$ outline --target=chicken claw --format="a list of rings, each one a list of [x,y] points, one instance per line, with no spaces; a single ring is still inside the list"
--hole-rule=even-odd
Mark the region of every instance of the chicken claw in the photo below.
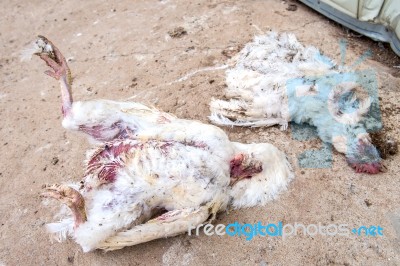
[[[52,68],[54,72],[49,70],[45,71],[46,74],[58,80],[63,77],[68,77],[68,83],[70,86],[72,82],[70,70],[67,63],[65,58],[56,46],[49,40],[45,37],[39,35],[38,37],[44,44],[41,52],[35,53],[37,55],[43,60],[44,60],[49,67]]]
[[[85,208],[85,202],[83,196],[76,190],[66,185],[52,184],[54,185],[46,186],[45,187],[46,192],[42,193],[41,196],[47,198],[53,198],[58,200],[69,207],[73,214],[75,221],[75,229],[81,224],[87,221],[87,218]]]

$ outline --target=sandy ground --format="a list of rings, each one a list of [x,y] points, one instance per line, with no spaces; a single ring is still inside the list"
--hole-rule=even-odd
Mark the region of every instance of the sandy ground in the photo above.
[[[373,49],[374,57],[363,63],[360,68],[373,68],[377,73],[383,118],[387,131],[394,136],[398,136],[400,84],[399,73],[392,65],[400,65],[400,61],[387,47],[357,36],[300,4],[295,12],[286,10],[288,3],[280,1],[155,1],[120,1],[117,5],[98,1],[2,1],[0,5],[0,38],[1,42],[0,79],[0,158],[0,265],[213,265],[298,265],[302,264],[333,265],[400,265],[400,238],[399,155],[386,159],[389,172],[377,175],[355,174],[346,164],[344,156],[335,153],[333,167],[329,169],[300,169],[296,164],[296,155],[308,148],[321,146],[319,141],[301,142],[292,139],[290,131],[282,132],[277,128],[252,129],[224,128],[232,140],[244,142],[271,142],[288,154],[296,168],[296,177],[286,192],[277,200],[263,207],[238,210],[221,214],[216,223],[248,222],[319,223],[323,224],[378,225],[384,228],[384,237],[297,236],[286,240],[272,237],[257,237],[251,241],[233,237],[181,236],[160,240],[108,253],[99,252],[83,253],[78,245],[71,241],[52,244],[42,225],[53,220],[55,209],[44,206],[39,197],[42,184],[81,179],[83,173],[82,163],[85,151],[89,146],[84,137],[67,132],[61,126],[59,84],[43,74],[45,67],[37,58],[24,64],[19,61],[19,52],[39,34],[45,35],[55,42],[69,59],[74,78],[73,97],[80,100],[100,98],[119,100],[130,99],[152,105],[183,118],[197,119],[207,123],[208,105],[211,98],[223,96],[224,82],[224,70],[200,71],[185,79],[178,79],[199,69],[221,65],[227,62],[227,58],[222,52],[229,47],[241,47],[262,30],[291,31],[305,44],[315,45],[330,57],[339,61],[340,57],[338,41],[341,37],[349,40],[346,63],[350,64],[369,48]],[[170,38],[168,32],[180,26],[188,32],[179,38]]]

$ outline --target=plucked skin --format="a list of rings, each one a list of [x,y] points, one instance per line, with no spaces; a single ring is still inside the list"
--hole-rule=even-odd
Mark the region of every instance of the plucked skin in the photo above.
[[[362,117],[368,112],[371,104],[369,98],[363,95],[364,91],[356,83],[346,82],[346,76],[337,75],[337,86],[333,88],[328,97],[324,94],[328,87],[318,88],[316,78],[341,73],[342,70],[326,57],[321,55],[315,47],[305,47],[297,41],[293,34],[285,34],[270,33],[264,36],[255,37],[254,41],[246,45],[236,58],[236,66],[226,72],[226,100],[212,99],[210,106],[211,113],[210,120],[217,125],[261,127],[265,126],[280,125],[282,129],[286,129],[290,120],[300,124],[307,123],[316,127],[318,135],[324,142],[333,144],[336,150],[345,154],[349,165],[359,172],[364,172],[374,174],[384,169],[378,151],[371,143],[370,138],[362,121]],[[292,90],[287,89],[287,81],[295,78],[307,78],[308,82]],[[349,113],[342,112],[343,105],[352,108],[353,112]],[[347,98],[340,97],[347,94]]]
[[[236,208],[261,205],[273,199],[285,188],[293,176],[290,166],[284,154],[271,144],[263,143],[246,145],[229,141],[227,136],[220,128],[195,121],[179,119],[171,115],[138,103],[100,100],[73,103],[71,93],[70,71],[62,53],[45,37],[39,36],[35,52],[53,71],[44,72],[59,81],[61,87],[63,120],[62,124],[66,129],[83,133],[95,143],[95,147],[87,153],[86,171],[80,184],[56,185],[48,186],[42,196],[58,199],[69,208],[65,212],[65,218],[59,222],[46,225],[49,231],[58,235],[59,239],[63,239],[68,235],[72,236],[82,247],[85,252],[95,249],[112,250],[186,232],[189,226],[212,221],[217,212],[225,210],[229,205]]]

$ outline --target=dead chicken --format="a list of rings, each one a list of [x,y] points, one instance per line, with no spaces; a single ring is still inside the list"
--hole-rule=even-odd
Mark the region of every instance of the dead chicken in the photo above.
[[[318,49],[312,46],[303,46],[293,34],[269,32],[265,35],[257,36],[241,50],[235,59],[236,66],[226,71],[226,99],[213,99],[210,104],[211,115],[210,120],[216,125],[255,127],[267,127],[279,124],[283,130],[287,129],[289,121],[301,124],[305,123],[316,127],[318,135],[323,142],[332,144],[337,151],[345,154],[348,164],[357,172],[376,174],[386,169],[376,148],[371,142],[366,123],[375,127],[379,128],[379,119],[371,115],[378,116],[379,107],[373,102],[357,76],[352,70],[342,66],[337,66],[331,59],[322,55]]]
[[[160,238],[172,236],[186,232],[190,226],[212,221],[217,212],[225,210],[229,205],[235,208],[261,205],[274,198],[286,188],[293,175],[285,154],[272,145],[267,143],[245,144],[231,142],[223,131],[217,127],[196,121],[179,119],[171,115],[138,103],[103,100],[80,102],[73,102],[71,94],[71,74],[65,58],[57,48],[45,37],[40,36],[35,44],[34,54],[38,55],[52,70],[44,72],[60,82],[62,99],[63,126],[67,129],[84,133],[97,144],[87,155],[85,174],[80,184],[68,184],[47,186],[43,196],[57,199],[66,205],[61,221],[46,225],[49,232],[56,234],[61,241],[71,235],[85,252],[96,249],[113,250]]]

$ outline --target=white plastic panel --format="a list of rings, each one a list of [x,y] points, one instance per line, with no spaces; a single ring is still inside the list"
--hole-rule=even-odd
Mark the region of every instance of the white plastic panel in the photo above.
[[[384,2],[384,0],[359,0],[359,8],[358,19],[362,21],[366,21],[373,22],[375,18],[377,18],[382,7]]]
[[[398,39],[400,40],[400,22],[398,22],[396,27],[395,30],[395,34],[396,34]]]
[[[400,0],[386,0],[382,9],[382,11],[379,18],[382,24],[390,26],[393,30],[397,29],[397,27],[400,22]]]
[[[358,12],[358,0],[323,0],[320,2],[323,2],[344,13],[354,18],[357,18]]]

